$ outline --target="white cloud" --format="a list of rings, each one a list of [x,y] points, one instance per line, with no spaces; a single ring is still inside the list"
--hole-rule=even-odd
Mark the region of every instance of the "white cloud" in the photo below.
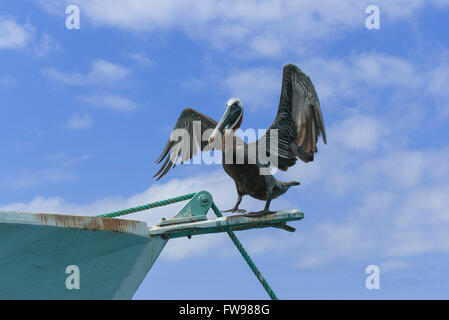
[[[449,250],[449,238],[447,234],[449,223],[447,206],[449,205],[447,197],[441,197],[448,192],[448,186],[441,185],[430,189],[417,187],[413,192],[396,192],[385,199],[385,194],[391,191],[374,191],[369,195],[362,199],[363,205],[354,204],[354,208],[349,215],[343,218],[342,212],[337,208],[333,211],[328,211],[329,217],[326,222],[315,226],[308,230],[302,230],[302,235],[292,236],[287,247],[302,246],[297,256],[297,267],[302,268],[315,268],[325,266],[337,261],[358,261],[366,259],[375,260],[396,260],[427,253],[434,253],[447,254]],[[427,201],[428,197],[437,197],[436,204]],[[335,215],[342,215],[340,219],[331,218]],[[419,198],[415,198],[418,193],[424,194]],[[405,267],[402,263],[400,267]],[[387,267],[393,269],[391,265]]]
[[[49,35],[45,33],[43,33],[40,38],[36,41],[33,47],[35,57],[40,58],[46,56],[51,52],[53,51],[57,51],[61,50],[61,46]]]
[[[269,236],[265,241],[277,244],[271,250],[287,250],[300,245],[296,259],[298,268],[314,268],[328,265],[338,261],[359,261],[368,258],[372,260],[395,260],[427,253],[439,253],[444,254],[449,251],[449,239],[447,232],[449,225],[449,186],[447,182],[449,178],[449,147],[422,150],[397,148],[386,142],[383,146],[378,144],[374,154],[364,156],[366,151],[347,147],[346,142],[337,140],[330,140],[329,146],[322,148],[314,163],[305,165],[301,163],[284,174],[290,179],[299,179],[307,192],[314,192],[310,199],[323,199],[327,204],[321,214],[325,216],[324,220],[292,236],[289,241],[280,242]]]
[[[383,119],[385,128],[396,130],[397,135],[392,137],[396,139],[408,137],[403,133],[424,128],[425,124],[446,117],[449,113],[448,94],[445,75],[449,75],[449,61],[445,58],[447,53],[443,51],[440,58],[434,56],[431,61],[419,58],[405,58],[376,53],[364,53],[352,55],[345,59],[337,59],[322,57],[302,61],[299,65],[311,78],[316,88],[321,104],[325,119],[327,113],[338,113],[340,118],[343,114],[347,119],[351,114],[360,115],[364,113],[375,114]]]
[[[64,4],[64,1],[60,1],[54,0],[56,1],[46,0],[34,0],[39,7],[52,14],[57,15],[61,14],[61,12],[65,12],[65,7],[66,9],[67,4]]]
[[[398,86],[411,88],[415,88],[421,84],[421,78],[412,64],[408,61],[402,58],[394,57],[383,54],[362,54],[354,58],[351,70],[359,80],[361,80],[374,86]]]
[[[280,94],[282,77],[282,70],[275,70],[268,68],[261,67],[242,70],[234,69],[227,75],[222,84],[231,95],[241,99],[243,104],[253,110],[268,108],[273,108],[273,104],[274,103],[273,97]]]
[[[376,53],[360,53],[341,59],[325,57],[317,57],[294,63],[310,76],[319,96],[325,120],[330,113],[344,115],[346,119],[350,117],[364,119],[365,113],[381,115],[381,121],[388,120],[379,127],[369,126],[370,132],[358,130],[360,137],[359,141],[363,140],[362,134],[372,136],[373,131],[382,130],[389,133],[391,125],[397,130],[409,131],[422,125],[423,117],[435,118],[449,113],[448,97],[445,88],[445,75],[449,69],[449,64],[443,58],[437,65],[415,59],[409,59]],[[235,96],[241,99],[246,108],[253,111],[268,109],[272,110],[274,118],[278,104],[282,80],[282,65],[266,65],[258,67],[224,69],[215,66],[211,67],[209,60],[203,77],[187,80],[180,85],[184,88],[194,90],[210,89],[211,84],[215,84],[230,97]],[[406,137],[403,133],[395,138]],[[362,125],[368,125],[365,121]]]
[[[331,143],[338,140],[339,145],[351,152],[358,151],[372,151],[377,150],[381,139],[388,135],[388,130],[383,123],[379,119],[367,116],[352,116],[335,125],[329,129],[329,137],[331,137]]]
[[[366,104],[372,103],[372,97],[377,94],[379,89],[391,89],[409,93],[411,89],[425,88],[425,81],[428,70],[422,70],[410,60],[402,58],[375,53],[360,53],[362,54],[353,55],[345,59],[336,59],[321,57],[303,61],[301,66],[306,73],[308,73],[315,85],[321,101],[326,103],[331,106],[345,98],[350,98],[355,99]]]
[[[43,73],[52,79],[60,82],[72,85],[106,84],[116,83],[124,80],[128,77],[131,71],[127,68],[117,64],[100,59],[93,63],[89,72],[84,74],[76,72],[70,73],[62,72],[53,68],[47,68],[43,70]]]
[[[98,95],[84,96],[80,97],[81,100],[91,105],[116,111],[123,112],[128,112],[133,111],[140,108],[141,105],[125,97],[113,94],[96,94]]]
[[[145,67],[149,67],[154,66],[155,62],[149,58],[144,54],[140,52],[135,52],[131,53],[128,53],[127,56],[135,61],[140,65]]]
[[[100,59],[93,63],[91,73],[87,76],[93,81],[109,79],[112,81],[116,81],[125,79],[129,75],[130,71],[128,68]]]
[[[445,159],[449,159],[449,148],[431,149],[425,149],[421,150],[404,148],[392,145],[390,136],[385,136],[385,141],[375,149],[370,149],[367,153],[365,148],[359,149],[347,146],[347,142],[339,140],[329,140],[328,146],[322,146],[313,163],[306,165],[300,162],[286,173],[281,173],[291,179],[299,178],[306,185],[311,185],[325,191],[330,196],[346,197],[350,198],[360,192],[365,193],[374,192],[378,190],[389,190],[393,192],[400,190],[412,190],[418,186],[431,183],[442,183],[449,175],[449,165]]]
[[[17,49],[26,47],[32,39],[34,33],[34,29],[29,23],[21,25],[14,21],[14,20],[3,17],[0,16],[0,49]]]
[[[216,48],[231,48],[234,55],[247,55],[248,51],[253,54],[268,56],[278,55],[286,50],[297,52],[313,50],[313,41],[322,39],[348,32],[365,28],[365,8],[373,2],[369,0],[357,0],[337,1],[331,0],[309,1],[290,0],[272,1],[249,0],[244,2],[236,0],[213,0],[200,2],[192,0],[155,0],[151,1],[139,0],[118,0],[112,2],[108,0],[67,0],[66,3],[79,5],[84,17],[93,25],[106,26],[138,32],[156,32],[174,30],[181,30],[196,39],[205,39]],[[412,18],[416,11],[430,4],[442,6],[449,3],[441,0],[426,1],[422,0],[381,0],[376,3],[382,10],[382,24]],[[44,8],[53,13],[55,12],[54,5],[49,5],[55,1],[48,1]]]
[[[406,261],[402,260],[388,260],[383,262],[379,265],[379,267],[382,273],[383,272],[400,271],[409,269],[412,267],[410,263]]]
[[[433,97],[437,100],[438,107],[440,112],[445,116],[449,116],[449,92],[447,88],[449,88],[449,62],[447,59],[443,59],[443,61],[437,64],[434,69],[430,72],[429,79],[429,91]]]
[[[271,34],[265,34],[258,37],[256,37],[251,40],[250,47],[253,51],[260,54],[264,56],[272,56],[274,57],[280,55],[282,51],[282,46],[281,42],[275,35]]]
[[[86,129],[92,127],[94,124],[94,120],[87,113],[81,114],[74,113],[63,126],[64,127],[70,129]]]
[[[39,38],[36,30],[29,22],[22,24],[17,23],[14,19],[0,16],[0,49],[18,49],[27,51],[33,53],[36,58],[40,58],[49,54],[50,52],[60,50],[60,46],[51,36],[46,33],[42,33]]]
[[[384,124],[383,130],[392,126],[405,130],[412,130],[412,123],[415,127],[422,125],[423,117],[430,116],[436,117],[449,114],[448,95],[445,85],[445,76],[449,69],[449,63],[443,58],[437,63],[415,59],[409,59],[377,53],[360,53],[341,59],[326,57],[317,57],[303,60],[299,62],[293,62],[309,75],[316,88],[326,120],[328,113],[335,113],[344,114],[346,118],[350,116],[359,116],[363,117],[365,112],[388,118],[388,122]],[[282,81],[282,65],[241,68],[221,69],[215,66],[211,68],[209,60],[203,78],[190,79],[180,84],[184,88],[194,90],[203,90],[210,87],[211,83],[218,84],[220,90],[224,90],[228,96],[235,96],[241,99],[245,106],[252,111],[267,109],[273,110],[273,118],[277,109]]]

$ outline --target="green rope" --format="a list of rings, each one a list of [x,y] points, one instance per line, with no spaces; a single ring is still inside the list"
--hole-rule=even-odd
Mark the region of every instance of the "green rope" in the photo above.
[[[104,214],[100,215],[97,215],[97,217],[108,217],[110,218],[129,214],[154,208],[164,206],[175,203],[183,201],[190,199],[194,197],[196,193],[191,193],[189,194],[188,194],[172,198],[165,200],[155,202],[139,206],[122,210]]]
[[[196,193],[188,194],[172,198],[143,205],[135,207],[113,212],[100,215],[97,215],[97,217],[110,217],[108,218],[116,217],[133,213],[171,204],[183,201],[190,199],[194,197]],[[232,230],[229,228],[227,232],[233,242],[264,288],[272,300],[278,300],[276,295],[251,258],[245,249]],[[212,208],[217,217],[223,217],[222,213],[214,203],[212,203]]]
[[[255,275],[262,285],[272,300],[278,300],[276,295],[253,261],[245,249],[232,230],[228,228],[227,232],[233,242],[245,260],[252,270]],[[217,217],[223,217],[222,213],[214,203],[212,203],[212,208]]]

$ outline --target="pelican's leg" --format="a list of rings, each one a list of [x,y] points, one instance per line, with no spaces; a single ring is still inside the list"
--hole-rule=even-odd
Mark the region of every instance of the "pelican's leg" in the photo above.
[[[258,217],[263,216],[267,214],[273,214],[276,212],[274,211],[270,211],[269,209],[273,194],[273,190],[274,186],[273,180],[271,178],[270,180],[268,176],[266,178],[267,183],[266,198],[266,202],[264,210],[256,212],[252,212],[245,214],[245,216],[250,217]]]
[[[238,207],[242,200],[243,195],[239,193],[237,201],[235,205],[232,209],[221,211],[224,212],[231,212],[244,213],[247,211],[243,209],[239,209]]]
[[[269,214],[273,214],[277,212],[275,211],[270,211],[269,208],[271,200],[271,197],[270,199],[266,201],[266,204],[264,210],[256,212],[251,212],[244,215],[247,217],[260,217]]]

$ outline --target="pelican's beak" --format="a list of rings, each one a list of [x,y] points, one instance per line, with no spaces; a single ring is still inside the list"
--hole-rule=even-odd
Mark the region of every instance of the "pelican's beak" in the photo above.
[[[243,112],[242,108],[235,104],[227,107],[221,119],[212,133],[208,141],[209,145],[223,135],[225,129],[233,129],[237,124],[242,116]]]
[[[217,138],[218,141],[217,137],[221,134],[220,133],[218,129],[218,127],[216,128],[215,128],[208,140],[208,143],[209,145],[213,143]]]

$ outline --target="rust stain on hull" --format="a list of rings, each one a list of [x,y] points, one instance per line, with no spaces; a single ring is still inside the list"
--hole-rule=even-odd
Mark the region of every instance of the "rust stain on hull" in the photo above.
[[[77,216],[70,215],[50,214],[38,213],[34,216],[44,225],[63,227],[80,228],[88,230],[96,230],[129,233],[133,233],[142,231],[142,224],[146,224],[144,222],[138,221],[120,219],[99,217]]]

